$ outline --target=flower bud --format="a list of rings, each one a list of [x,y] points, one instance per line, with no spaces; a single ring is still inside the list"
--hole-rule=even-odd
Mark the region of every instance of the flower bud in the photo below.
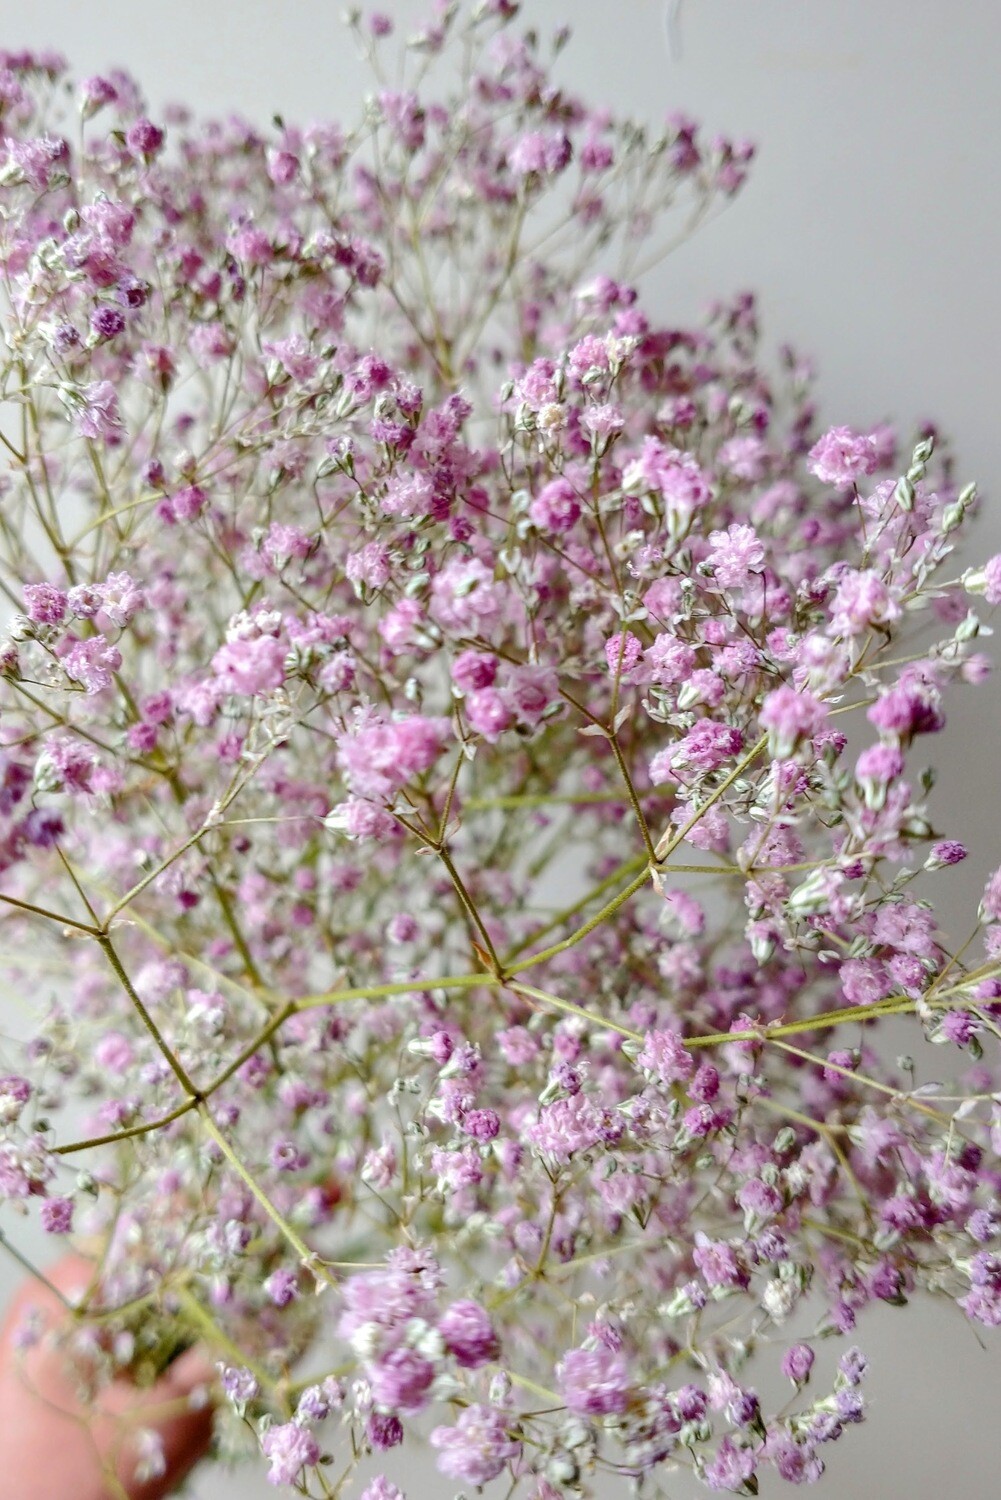
[[[898,481],[894,490],[894,499],[900,508],[906,512],[912,512],[915,498],[915,491],[914,486],[909,476],[902,476]]]

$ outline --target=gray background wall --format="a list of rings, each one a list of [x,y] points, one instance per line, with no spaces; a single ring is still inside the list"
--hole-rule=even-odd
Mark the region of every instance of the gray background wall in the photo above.
[[[648,303],[672,321],[693,317],[709,298],[747,287],[759,290],[765,331],[816,356],[825,419],[862,426],[892,416],[908,426],[930,415],[955,439],[963,477],[977,477],[987,499],[975,546],[984,556],[1001,549],[998,418],[1001,329],[1001,229],[997,164],[1001,102],[996,80],[1001,24],[994,1],[872,0],[687,0],[672,12],[668,0],[525,0],[523,16],[543,29],[571,19],[576,37],[562,59],[561,74],[572,87],[653,121],[670,108],[685,108],[714,128],[757,140],[761,152],[745,194],[647,280]],[[81,75],[124,64],[144,81],[152,104],[181,99],[206,112],[238,111],[263,123],[278,109],[290,119],[351,117],[367,81],[329,0],[0,0],[0,46],[58,46]],[[961,1490],[967,1500],[985,1500],[998,1494],[1000,1369],[998,1344],[986,1350],[955,1311],[930,1305],[866,1323],[862,1341],[872,1357],[871,1422],[831,1450],[821,1493],[853,1500],[878,1493],[930,1500]],[[948,926],[974,907],[985,875],[1001,858],[1000,677],[989,688],[954,699],[948,730],[932,748],[941,776],[935,800],[943,830],[970,843],[971,855],[942,903]],[[192,1486],[198,1500],[275,1494],[264,1482],[205,1473]],[[452,1493],[452,1483],[411,1462],[410,1499]],[[403,27],[423,10],[411,0],[381,0]],[[6,1265],[0,1265],[0,1299],[13,1281]],[[693,1492],[681,1482],[670,1491],[679,1498]]]

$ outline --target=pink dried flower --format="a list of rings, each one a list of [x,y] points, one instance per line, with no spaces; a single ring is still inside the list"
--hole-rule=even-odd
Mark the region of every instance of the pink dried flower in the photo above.
[[[693,1074],[695,1065],[689,1052],[684,1046],[679,1034],[668,1030],[650,1031],[645,1037],[643,1048],[637,1058],[637,1064],[652,1077],[667,1085],[685,1081]]]
[[[428,1393],[435,1374],[435,1366],[416,1350],[407,1348],[392,1349],[369,1368],[369,1378],[374,1399],[384,1407],[405,1414],[414,1414],[428,1405]]]
[[[68,604],[66,592],[49,584],[25,584],[24,592],[25,608],[29,619],[44,624],[59,624],[65,616]]]
[[[571,142],[563,133],[535,131],[525,134],[510,147],[507,154],[508,165],[516,175],[523,176],[535,174],[548,176],[558,174],[568,165],[572,154]]]
[[[476,1486],[484,1485],[501,1474],[506,1466],[518,1457],[521,1445],[508,1435],[505,1419],[501,1412],[480,1404],[473,1404],[461,1412],[455,1425],[450,1427],[439,1426],[430,1433],[430,1443],[439,1452],[438,1468],[451,1478]]]
[[[383,1475],[377,1475],[369,1482],[361,1493],[360,1500],[406,1500],[405,1493]]]
[[[831,629],[840,634],[851,636],[888,624],[899,618],[901,610],[881,576],[872,569],[857,571],[850,570],[841,575],[832,610]]]
[[[320,1455],[319,1445],[310,1431],[294,1422],[270,1427],[261,1439],[262,1450],[270,1465],[267,1479],[274,1485],[292,1485],[300,1478],[302,1469],[311,1467],[318,1462]]]
[[[117,70],[80,88],[78,128],[62,134],[63,62],[35,49],[1,52],[5,387],[22,407],[1,495],[0,561],[14,612],[0,647],[0,826],[5,986],[25,1003],[25,1038],[0,1085],[0,1195],[54,1234],[70,1232],[77,1201],[103,1254],[99,1329],[82,1313],[74,1340],[126,1356],[138,1297],[171,1334],[175,1285],[193,1289],[236,1352],[221,1387],[260,1438],[273,1483],[309,1490],[366,1450],[389,1455],[424,1425],[452,1482],[479,1487],[504,1472],[548,1500],[613,1467],[652,1492],[678,1449],[710,1489],[750,1490],[769,1466],[793,1483],[817,1478],[821,1447],[865,1415],[855,1350],[810,1401],[811,1350],[772,1337],[813,1299],[833,1339],[863,1323],[868,1305],[933,1289],[985,1324],[1001,1323],[997,1199],[1001,1122],[994,1030],[1001,1006],[1001,875],[987,881],[976,952],[948,941],[913,878],[960,862],[914,740],[943,727],[948,693],[987,677],[975,602],[1001,603],[1001,560],[953,577],[951,554],[973,504],[928,427],[907,456],[890,428],[817,434],[809,364],[783,349],[775,379],[750,293],[716,303],[696,327],[666,324],[629,281],[599,269],[656,251],[661,207],[702,215],[740,186],[754,150],[676,115],[645,130],[572,94],[510,0],[440,5],[381,73],[360,125],[196,121],[181,107],[152,124],[136,82]],[[886,1011],[956,1073],[927,1105],[926,1048],[906,1066],[874,1036]],[[795,1387],[777,1413],[740,1381],[755,1340]],[[261,1378],[324,1352],[339,1374],[291,1392]],[[669,1390],[663,1373],[681,1346],[703,1382]],[[379,15],[351,23],[367,50],[393,28]],[[365,1500],[402,1500],[390,1476],[379,1476]]]
[[[500,1349],[499,1339],[488,1314],[476,1301],[461,1299],[451,1305],[439,1321],[438,1328],[449,1352],[462,1367],[473,1369],[498,1360]]]
[[[114,388],[108,380],[99,380],[82,387],[78,393],[80,402],[76,415],[76,429],[82,437],[106,442],[117,440],[123,425],[119,412],[118,399]]]
[[[780,758],[789,756],[804,739],[811,738],[820,732],[826,723],[827,711],[822,703],[810,692],[798,692],[787,684],[766,695],[759,716],[760,725],[769,732],[769,749],[771,754]]]
[[[831,428],[813,447],[808,456],[808,466],[822,483],[840,486],[850,485],[860,478],[872,474],[878,465],[876,443],[872,437],[855,433],[847,427]]]
[[[724,588],[742,587],[747,581],[750,575],[761,571],[765,561],[765,549],[753,528],[742,524],[733,524],[725,531],[714,531],[709,534],[710,550],[707,560],[712,568],[717,583]]]
[[[644,440],[641,456],[625,469],[623,485],[633,492],[656,492],[662,497],[672,522],[679,526],[687,526],[695,514],[710,502],[711,494],[709,482],[692,455],[664,445],[657,439],[651,437]]]
[[[74,1207],[73,1200],[65,1197],[50,1197],[43,1201],[40,1211],[40,1217],[43,1229],[49,1234],[62,1235],[71,1232]]]
[[[126,145],[133,154],[147,158],[155,156],[162,148],[165,137],[164,131],[146,118],[140,118],[131,125],[126,134]]]
[[[114,674],[122,664],[122,656],[119,648],[109,645],[101,636],[84,641],[75,641],[63,657],[62,663],[67,676],[82,685],[88,694],[98,693],[111,686]]]
[[[260,635],[255,638],[234,640],[226,643],[216,652],[212,660],[212,667],[222,691],[248,696],[266,693],[280,687],[284,679],[285,650],[280,641],[269,635]]]
[[[589,1417],[621,1414],[626,1410],[629,1399],[629,1383],[627,1362],[622,1354],[600,1344],[594,1349],[581,1348],[568,1351],[557,1370],[560,1390],[569,1409],[576,1414]]]
[[[572,484],[565,478],[558,478],[545,485],[532,501],[529,507],[529,515],[535,525],[546,531],[557,533],[569,532],[577,522],[582,512],[581,502]]]

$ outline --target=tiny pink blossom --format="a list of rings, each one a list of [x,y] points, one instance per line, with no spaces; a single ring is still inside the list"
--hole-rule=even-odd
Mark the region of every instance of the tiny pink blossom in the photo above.
[[[692,1075],[695,1066],[691,1054],[684,1046],[680,1036],[677,1032],[666,1030],[657,1030],[646,1033],[643,1048],[637,1058],[637,1064],[652,1077],[667,1085],[685,1081]]]
[[[271,635],[260,635],[255,638],[230,641],[220,647],[213,657],[212,666],[219,685],[223,691],[249,697],[268,692],[278,688],[284,680],[285,647]]]
[[[855,433],[847,427],[831,428],[812,448],[808,456],[808,467],[822,483],[845,487],[874,472],[878,463],[877,447],[873,437]]]
[[[81,684],[88,694],[96,694],[111,686],[115,674],[122,663],[122,656],[117,647],[108,644],[103,636],[96,636],[84,641],[75,641],[62,659],[67,676]]]
[[[509,168],[518,176],[537,175],[554,175],[562,171],[569,163],[572,153],[571,143],[565,134],[554,132],[532,131],[524,134],[509,147],[507,157]]]
[[[472,731],[490,743],[496,743],[502,734],[514,724],[515,716],[505,696],[495,688],[488,686],[471,691],[466,696],[464,707],[466,717]]]
[[[695,513],[709,502],[711,495],[709,481],[692,455],[664,445],[657,438],[645,438],[640,457],[627,467],[623,476],[624,487],[631,492],[655,491],[661,495],[670,514],[678,524],[687,524]]]
[[[29,619],[42,624],[59,624],[65,616],[69,604],[65,591],[47,583],[26,584],[23,591],[26,611]]]
[[[459,1365],[471,1369],[495,1361],[499,1356],[500,1342],[489,1315],[481,1305],[473,1300],[461,1299],[451,1305],[439,1322],[438,1327],[448,1349]]]
[[[531,502],[529,509],[529,515],[534,524],[544,531],[562,533],[570,531],[577,522],[582,512],[582,506],[574,487],[568,479],[561,477],[551,481],[543,487]]]
[[[123,426],[119,411],[118,398],[114,388],[108,380],[102,380],[85,385],[79,392],[81,403],[76,416],[77,431],[85,438],[107,442],[117,438]]]
[[[841,576],[833,604],[830,627],[833,632],[850,636],[890,624],[900,617],[901,609],[880,574],[873,569],[857,571],[850,570]]]
[[[557,1377],[560,1389],[569,1410],[580,1416],[591,1417],[621,1414],[626,1410],[629,1399],[628,1363],[621,1353],[600,1344],[594,1349],[581,1348],[570,1350],[557,1368]]]
[[[619,632],[609,638],[605,643],[605,655],[610,673],[625,679],[632,671],[642,654],[642,644],[638,637],[630,633]]]
[[[771,754],[781,758],[791,755],[798,744],[820,732],[827,720],[827,708],[809,692],[799,692],[786,684],[765,696],[759,717],[760,725],[769,732],[769,749]]]
[[[987,602],[993,606],[1001,604],[1001,554],[997,554],[987,561],[984,568],[986,583],[985,591]]]
[[[269,1462],[268,1481],[275,1485],[291,1485],[300,1478],[302,1469],[314,1466],[320,1457],[319,1446],[311,1431],[295,1422],[269,1427],[261,1440],[262,1451]]]
[[[753,527],[741,524],[733,524],[725,531],[714,531],[709,534],[710,552],[707,560],[712,567],[716,581],[722,588],[742,587],[751,575],[760,572],[764,564],[765,554],[764,547]]]
[[[439,1426],[431,1431],[430,1444],[439,1451],[438,1466],[441,1472],[454,1479],[479,1487],[498,1477],[507,1465],[519,1456],[520,1444],[508,1435],[506,1418],[499,1410],[479,1404],[474,1404],[463,1409],[453,1427]]]

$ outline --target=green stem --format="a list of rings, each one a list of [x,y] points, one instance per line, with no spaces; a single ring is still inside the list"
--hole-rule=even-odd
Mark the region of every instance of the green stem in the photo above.
[[[156,1119],[116,1132],[79,1141],[66,1145],[51,1148],[53,1154],[67,1156],[88,1149],[115,1143],[148,1134],[165,1127],[188,1113],[196,1107],[196,1097],[191,1096],[169,1113]]]
[[[31,1277],[42,1285],[69,1311],[74,1311],[73,1306],[62,1291],[57,1287],[26,1257],[14,1245],[0,1229],[0,1245]]]
[[[202,1096],[191,1080],[182,1064],[169,1047],[133,986],[108,934],[97,934],[97,939],[129,999],[157,1047],[167,1062],[184,1091],[196,1101]]]
[[[724,780],[680,829],[671,837],[668,832],[663,835],[656,848],[657,861],[662,864],[702,818],[706,810],[722,797],[729,788],[749,767],[767,745],[768,737],[764,734],[746,755],[742,758]]]
[[[232,1341],[191,1292],[185,1287],[176,1288],[175,1294],[183,1311],[194,1326],[193,1331],[210,1346],[215,1346],[220,1353],[225,1353],[233,1363],[250,1369],[264,1389],[274,1390],[274,1382],[265,1370],[248,1357],[244,1349]]]
[[[458,872],[445,845],[436,850],[449,875],[458,896],[471,922],[482,939],[484,954],[495,970],[500,971],[500,961],[489,933],[477,908]]]
[[[14,908],[46,919],[95,937],[99,935],[96,927],[61,914],[8,895],[0,894],[0,902]]]
[[[647,883],[650,871],[644,859],[644,867],[639,875],[622,891],[602,908],[589,920],[563,940],[506,968],[507,975],[518,973],[535,966],[569,949],[598,927]]]
[[[237,1155],[214,1121],[207,1105],[202,1100],[197,1107],[206,1130],[228,1162],[284,1237],[296,1252],[303,1265],[309,1268],[317,1279],[334,1285],[334,1279],[321,1261],[277,1208],[249,1170]]]
[[[298,1002],[288,1000],[267,1024],[241,1051],[237,1056],[202,1092],[205,1098],[209,1097],[221,1087],[264,1045],[274,1036],[281,1027],[299,1008]]]
[[[720,1045],[730,1042],[756,1041],[764,1043],[782,1037],[835,1027],[842,1024],[878,1019],[889,1015],[914,1013],[916,1002],[893,996],[892,1000],[866,1006],[844,1007],[799,1020],[750,1030],[712,1033],[684,1038],[684,1045],[690,1048]]]
[[[510,982],[506,987],[515,992],[554,1008],[577,1016],[604,1030],[610,1030],[631,1040],[639,1042],[643,1040],[642,1034],[545,991],[516,982]]]
[[[264,987],[262,977],[250,951],[248,943],[237,921],[229,895],[215,871],[210,868],[209,877],[226,925],[232,937],[247,975],[253,984],[260,988]]]
[[[479,986],[496,987],[502,982],[494,975],[485,971],[458,976],[446,976],[355,987],[309,995],[295,1001],[295,1010],[302,1010],[358,1000],[387,998],[424,989],[436,989],[447,990],[471,988]]]
[[[635,870],[646,865],[645,856],[634,856],[620,865],[586,894],[570,906],[563,909],[508,952],[504,961],[505,966],[510,973],[510,963],[527,947],[540,940],[578,914],[580,910]]]
[[[654,865],[657,863],[657,855],[643,811],[616,735],[612,733],[609,737],[609,744],[626,788],[627,794],[643,840],[649,862]]]

